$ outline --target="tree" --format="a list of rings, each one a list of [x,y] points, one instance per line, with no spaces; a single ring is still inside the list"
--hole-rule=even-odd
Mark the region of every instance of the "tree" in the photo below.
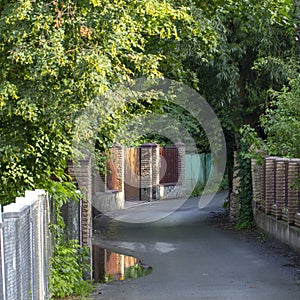
[[[269,107],[271,99],[268,90],[280,91],[284,85],[288,84],[289,78],[294,78],[298,71],[299,53],[299,1],[286,0],[258,1],[254,0],[248,1],[234,1],[230,0],[222,1],[214,1],[196,1],[197,5],[201,7],[206,17],[210,17],[219,33],[220,44],[217,54],[207,62],[189,59],[192,68],[197,70],[197,74],[199,90],[212,106],[219,117],[225,131],[227,142],[229,181],[231,187],[233,176],[233,151],[244,152],[246,147],[240,132],[240,128],[247,124],[253,127],[261,137],[266,137],[261,127],[260,118]],[[249,181],[249,174],[244,173],[242,185],[245,192],[241,201],[242,211],[251,210],[251,198],[248,192],[251,188],[251,181]],[[248,213],[243,214],[248,218]]]
[[[199,82],[199,90],[203,92],[205,97],[212,105],[219,114],[225,128],[237,131],[244,124],[258,125],[259,117],[268,105],[270,99],[267,92],[270,88],[280,90],[294,71],[292,66],[298,61],[299,49],[299,43],[297,39],[296,25],[299,24],[298,15],[298,6],[292,0],[278,1],[234,1],[213,1],[209,6],[211,10],[207,12],[214,21],[216,27],[219,31],[220,45],[218,52],[208,63],[196,61],[195,68],[197,66]],[[206,2],[198,1],[205,13]]]
[[[273,98],[269,108],[267,109],[266,114],[262,116],[261,120],[262,126],[266,135],[265,147],[270,155],[274,155],[286,157],[300,157],[300,101],[299,103],[300,95],[300,75],[297,76],[289,81],[289,86],[284,87],[281,92],[275,91],[271,91]]]
[[[66,183],[65,167],[71,152],[74,121],[91,100],[107,90],[114,84],[130,80],[138,76],[159,77],[165,72],[183,78],[188,74],[181,58],[177,56],[180,45],[190,38],[196,39],[202,53],[211,52],[216,42],[211,28],[205,18],[201,18],[202,24],[194,19],[188,7],[176,5],[171,1],[88,0],[78,1],[54,1],[7,0],[0,3],[0,115],[1,119],[0,140],[0,196],[2,205],[11,201],[14,197],[22,193],[25,189],[53,187],[54,182],[49,179],[52,173],[59,180],[54,184]],[[108,129],[102,128],[104,136],[109,134]],[[102,102],[104,108],[108,105],[113,105],[113,100],[111,104]]]

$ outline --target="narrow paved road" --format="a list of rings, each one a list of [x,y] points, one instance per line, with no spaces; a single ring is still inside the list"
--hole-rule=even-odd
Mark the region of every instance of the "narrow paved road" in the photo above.
[[[198,200],[194,198],[190,199],[179,209],[167,217],[159,221],[141,224],[131,224],[104,217],[96,218],[94,227],[99,233],[94,235],[94,244],[129,255],[133,255],[153,267],[152,273],[144,277],[100,285],[93,295],[94,299],[166,300],[203,299],[251,299],[255,300],[264,299],[293,300],[300,299],[300,287],[296,279],[299,270],[289,263],[289,257],[282,256],[270,249],[258,240],[214,225],[213,212],[222,211],[221,206],[224,201],[226,193],[219,193],[205,209],[198,209]],[[163,210],[168,210],[173,200],[166,200],[129,208],[120,212],[115,212],[110,216],[124,220],[137,214],[146,218]]]

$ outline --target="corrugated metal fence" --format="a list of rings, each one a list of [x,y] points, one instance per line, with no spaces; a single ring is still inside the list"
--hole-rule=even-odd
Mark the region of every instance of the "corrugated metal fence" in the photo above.
[[[49,202],[47,194],[40,189],[35,191],[27,191],[24,197],[20,197],[16,198],[16,202],[8,205],[3,208],[3,214],[0,210],[0,253],[1,257],[0,284],[0,299],[6,300],[29,299],[40,300],[47,299],[48,293],[48,278],[50,251],[50,235],[48,227],[50,219]]]
[[[206,183],[211,171],[211,154],[186,154],[185,157],[185,186],[188,191],[198,183],[204,186]]]

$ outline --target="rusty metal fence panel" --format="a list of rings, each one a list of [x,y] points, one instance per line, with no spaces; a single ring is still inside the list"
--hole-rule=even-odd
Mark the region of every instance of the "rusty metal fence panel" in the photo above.
[[[124,156],[125,160],[124,165],[124,176],[125,180],[124,185],[125,196],[125,200],[140,200],[140,188],[141,184],[140,180],[141,172],[141,149],[137,147],[138,148],[126,148],[125,151]]]
[[[160,184],[166,184],[177,183],[179,178],[178,169],[179,157],[178,148],[175,146],[169,146],[171,147],[166,147],[160,148],[160,157],[161,161],[160,168]]]
[[[110,190],[118,190],[118,172],[117,161],[118,149],[114,148],[113,148],[111,149],[110,150],[110,157],[108,161],[106,163],[106,171],[107,189]]]

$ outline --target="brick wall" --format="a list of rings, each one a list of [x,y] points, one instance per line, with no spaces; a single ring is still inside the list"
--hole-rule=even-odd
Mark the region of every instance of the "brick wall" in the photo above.
[[[270,156],[266,156],[260,166],[255,160],[252,160],[252,173],[253,195],[253,204],[255,220],[258,226],[283,242],[288,244],[300,253],[300,191],[295,184],[300,177],[300,159],[289,159]]]
[[[300,176],[300,159],[290,159],[270,156],[264,158],[263,164],[259,165],[254,159],[251,163],[252,167],[253,195],[254,208],[259,209],[267,215],[273,215],[276,219],[285,221],[291,224],[299,225],[300,218],[299,209],[300,191],[295,186],[295,182]]]
[[[87,263],[91,265],[92,263],[91,257],[92,255],[92,241],[91,243],[92,235],[92,159],[90,154],[87,152],[85,158],[80,160],[77,162],[69,162],[68,169],[68,173],[72,176],[73,180],[77,185],[79,189],[83,195],[83,199],[81,207],[81,245],[89,248],[91,255]],[[91,279],[92,277],[91,271],[89,274],[85,274],[85,279]]]
[[[79,189],[83,194],[83,199],[81,209],[81,221],[82,233],[81,235],[82,239],[81,244],[84,246],[91,247],[92,213],[92,207],[91,203],[92,197],[92,180],[91,159],[91,155],[87,154],[85,158],[75,163],[69,161],[68,171],[77,185]]]
[[[91,205],[93,209],[93,216],[96,216],[100,213],[104,213],[112,211],[118,209],[124,208],[124,148],[120,144],[116,144],[114,148],[110,149],[109,158],[106,164],[107,168],[106,174],[100,174],[99,170],[95,170],[92,175],[92,188]]]

